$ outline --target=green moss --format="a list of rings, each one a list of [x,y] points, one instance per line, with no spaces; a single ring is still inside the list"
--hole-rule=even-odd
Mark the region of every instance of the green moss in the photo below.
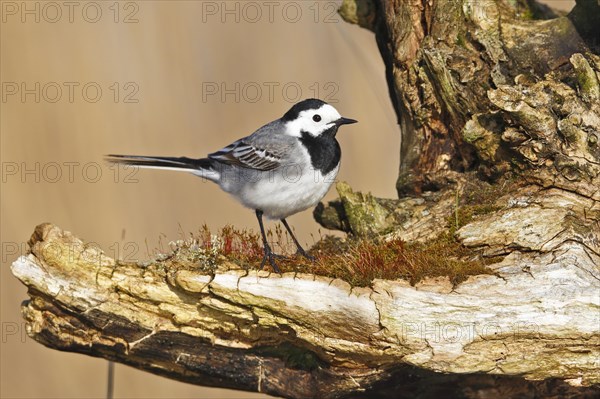
[[[375,6],[371,0],[343,0],[343,1],[338,11],[339,15],[347,22],[358,25],[369,30],[373,30],[375,17]]]
[[[472,180],[467,185],[468,188],[461,193],[457,193],[457,198],[453,214],[448,217],[449,230],[452,235],[460,228],[472,221],[475,217],[492,213],[499,210],[503,207],[496,203],[498,199],[507,193],[515,189],[518,183],[513,176],[505,176],[493,184],[489,184],[479,180]]]
[[[471,275],[487,274],[491,273],[485,267],[485,263],[479,260],[467,260],[466,255],[474,255],[459,243],[449,233],[424,244],[408,244],[399,239],[387,241],[362,239],[352,240],[344,242],[341,251],[338,243],[332,241],[319,243],[314,252],[318,261],[311,265],[306,265],[305,271],[345,280],[353,286],[369,286],[374,279],[384,279],[389,280],[404,279],[414,285],[426,277],[448,277],[452,283],[456,285],[465,280]]]
[[[450,234],[453,234],[459,229],[472,221],[476,216],[488,214],[497,211],[502,208],[498,206],[493,204],[480,204],[476,205],[470,205],[458,206],[455,210],[453,214],[449,216],[447,220],[450,227]]]
[[[313,246],[310,251],[316,258],[316,262],[311,262],[300,256],[291,256],[277,261],[282,272],[302,272],[342,279],[353,286],[369,286],[374,279],[403,279],[415,284],[427,277],[447,276],[454,285],[459,284],[471,275],[487,274],[491,272],[485,266],[488,262],[481,259],[454,239],[453,234],[454,229],[450,229],[447,233],[436,239],[423,244],[410,244],[398,239],[387,241],[381,239],[355,238],[342,239],[338,237],[326,236]],[[209,234],[203,238],[197,236],[178,243],[172,255],[161,261],[153,261],[152,265],[158,264],[167,271],[171,269],[191,269],[211,275],[216,273],[219,265],[226,260],[248,269],[259,268],[263,255],[260,235],[226,227],[219,232],[219,241],[231,244],[219,246],[219,251],[207,259],[206,252],[214,247],[215,235]],[[269,241],[277,253],[288,254],[294,253],[296,247],[281,230],[276,230],[274,235],[271,231]]]
[[[526,10],[522,11],[520,15],[522,20],[532,20],[536,19],[536,16],[534,12],[530,9],[524,9]]]
[[[539,5],[533,0],[517,0],[509,2],[510,6],[514,9],[518,17],[522,20],[527,20],[525,21],[544,19],[555,18],[556,14],[550,10],[543,7]]]
[[[259,234],[246,230],[237,230],[231,226],[226,226],[214,235],[207,226],[203,226],[196,234],[191,234],[185,239],[174,241],[169,244],[173,252],[169,254],[159,254],[153,262],[160,264],[168,269],[173,268],[189,268],[209,274],[214,274],[219,266],[224,260],[228,260],[239,265],[244,268],[252,268],[256,263],[257,259],[262,259],[262,241]],[[280,229],[277,234],[281,235]]]
[[[336,188],[341,200],[345,216],[348,222],[350,231],[357,236],[371,237],[383,234],[383,232],[390,229],[391,225],[394,221],[390,216],[391,212],[380,204],[371,194],[364,194],[360,192],[354,192],[348,184],[344,182],[338,182]]]
[[[584,56],[582,54],[576,53],[571,57],[570,61],[574,68],[579,89],[585,97],[592,99],[600,99],[600,85],[596,73]]]
[[[468,190],[457,192],[456,205],[447,218],[447,231],[435,239],[425,243],[406,243],[400,239],[384,240],[373,234],[368,238],[351,236],[345,239],[329,236],[323,237],[309,250],[317,261],[311,262],[302,257],[291,255],[286,259],[277,260],[282,272],[302,272],[342,279],[353,286],[369,286],[375,278],[391,280],[402,279],[414,284],[427,277],[447,277],[455,286],[471,276],[492,273],[486,266],[499,260],[480,257],[479,253],[465,247],[455,239],[455,232],[476,217],[500,210],[496,200],[519,184],[510,178],[504,178],[493,185],[476,180],[467,183]],[[227,226],[214,235],[206,227],[187,239],[174,242],[174,253],[160,262],[166,270],[173,268],[188,268],[214,275],[220,265],[228,261],[247,269],[255,269],[259,267],[263,258],[262,241],[259,234],[251,231],[241,231]],[[288,235],[280,227],[268,232],[268,239],[274,251],[283,254],[294,254],[296,248]]]

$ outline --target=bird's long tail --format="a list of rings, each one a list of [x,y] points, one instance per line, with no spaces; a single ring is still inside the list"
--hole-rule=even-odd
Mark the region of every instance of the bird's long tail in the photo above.
[[[215,169],[210,159],[206,158],[198,159],[183,157],[163,157],[147,156],[119,155],[112,154],[106,156],[105,160],[111,163],[134,166],[144,168],[151,168],[167,170],[186,171],[213,181],[217,181],[220,176],[219,172]]]

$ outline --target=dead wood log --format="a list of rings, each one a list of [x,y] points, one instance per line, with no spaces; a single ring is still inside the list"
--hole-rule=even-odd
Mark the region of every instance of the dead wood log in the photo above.
[[[597,272],[598,258],[584,243],[557,242],[553,252],[544,254],[516,253],[495,266],[497,275],[476,276],[455,288],[446,281],[425,281],[414,287],[403,281],[376,280],[371,288],[354,288],[342,281],[319,276],[288,273],[280,275],[229,268],[225,263],[215,275],[204,274],[197,268],[167,266],[162,261],[144,265],[117,262],[58,227],[48,224],[38,226],[30,241],[31,253],[18,259],[12,266],[13,274],[27,286],[30,298],[22,307],[30,337],[52,348],[107,358],[168,377],[192,383],[262,392],[289,398],[389,397],[425,397],[439,391],[470,398],[485,393],[511,397],[518,394],[537,395],[589,395],[600,381],[597,373],[600,343],[597,317],[599,281]]]

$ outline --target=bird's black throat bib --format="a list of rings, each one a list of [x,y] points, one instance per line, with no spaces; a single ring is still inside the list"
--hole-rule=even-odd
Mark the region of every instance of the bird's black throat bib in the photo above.
[[[310,156],[312,166],[321,172],[323,176],[327,175],[330,172],[337,166],[341,158],[341,149],[335,137],[338,127],[334,126],[317,136],[316,137],[305,131],[302,131],[300,139],[301,143],[305,146]]]

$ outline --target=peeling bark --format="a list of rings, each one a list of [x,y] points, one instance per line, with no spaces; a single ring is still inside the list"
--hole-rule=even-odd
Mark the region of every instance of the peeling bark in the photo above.
[[[485,178],[492,180],[510,171],[534,177],[538,183],[547,186],[557,185],[598,199],[600,152],[598,143],[600,101],[598,100],[600,59],[597,55],[600,20],[600,8],[595,0],[580,0],[568,17],[559,17],[531,1],[477,0],[419,1],[345,0],[340,14],[349,22],[357,23],[374,31],[385,64],[388,84],[401,129],[400,167],[397,188],[400,196],[445,188],[445,177],[449,171],[462,172],[477,170]]]
[[[240,270],[226,264],[214,275],[202,274],[198,268],[183,268],[160,262],[144,265],[119,263],[57,227],[47,224],[38,226],[30,241],[31,253],[16,260],[12,267],[13,274],[27,286],[31,299],[22,305],[29,335],[48,347],[107,358],[161,375],[192,383],[262,392],[289,398],[392,397],[425,397],[439,391],[466,397],[512,391],[528,395],[591,395],[599,381],[597,372],[600,342],[597,326],[598,291],[600,287],[597,247],[597,237],[586,237],[590,241],[557,243],[552,252],[542,253],[513,251],[503,262],[493,265],[497,275],[475,276],[456,288],[442,279],[424,281],[413,287],[405,281],[376,280],[370,288],[353,288],[344,281],[311,275],[289,273],[275,276],[265,272]],[[575,207],[587,204],[563,200]],[[475,378],[482,385],[472,386]],[[469,236],[469,229],[459,232]]]

